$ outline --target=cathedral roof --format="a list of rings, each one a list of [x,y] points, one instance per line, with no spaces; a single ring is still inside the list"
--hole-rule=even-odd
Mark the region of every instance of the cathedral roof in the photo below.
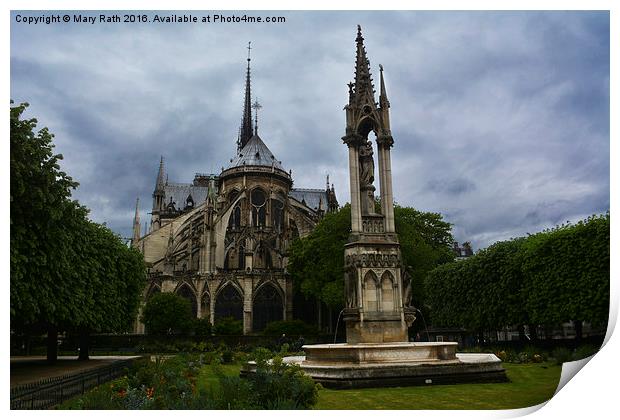
[[[184,209],[188,196],[191,195],[195,205],[205,202],[208,192],[208,186],[197,186],[192,184],[176,183],[169,183],[164,186],[165,194],[165,201],[164,206],[168,205],[171,197],[176,209]]]
[[[289,191],[289,197],[293,198],[299,202],[304,204],[311,209],[317,211],[320,205],[322,206],[322,210],[327,210],[328,198],[326,190],[318,189],[314,189],[294,188]]]
[[[277,169],[284,171],[280,161],[277,160],[273,154],[257,134],[254,134],[241,150],[238,153],[236,157],[231,160],[231,163],[228,168],[238,167],[246,165],[247,166],[261,166],[272,167],[272,165]]]

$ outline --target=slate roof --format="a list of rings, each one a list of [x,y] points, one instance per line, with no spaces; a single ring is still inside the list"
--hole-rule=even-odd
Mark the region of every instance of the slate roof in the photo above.
[[[245,146],[241,149],[236,157],[232,159],[232,161],[228,167],[229,168],[237,167],[245,165],[250,166],[262,166],[271,167],[272,165],[276,168],[284,171],[280,161],[277,160],[273,154],[258,135],[254,134],[250,139]]]
[[[192,184],[176,183],[169,183],[164,186],[165,196],[165,201],[164,206],[168,205],[170,201],[170,197],[172,197],[172,201],[176,203],[175,206],[176,209],[184,209],[186,204],[186,199],[190,193],[194,201],[194,205],[197,206],[205,201],[208,193],[208,187],[204,186],[196,186]]]
[[[326,212],[328,205],[328,200],[327,191],[320,189],[312,189],[294,188],[289,191],[289,196],[295,199],[300,202],[305,201],[306,206],[316,211],[319,207],[319,203],[322,197],[322,209]]]

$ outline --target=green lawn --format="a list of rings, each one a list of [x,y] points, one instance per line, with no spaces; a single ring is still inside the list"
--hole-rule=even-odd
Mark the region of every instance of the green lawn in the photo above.
[[[218,380],[213,367],[209,365],[203,367],[200,374],[197,379],[197,387],[204,389],[208,389],[218,385]],[[240,374],[241,364],[234,364],[232,365],[219,365],[218,367],[225,375],[230,376],[237,376]]]
[[[487,384],[435,385],[429,386],[382,388],[371,388],[347,390],[336,390],[324,389],[320,391],[318,403],[316,409],[428,409],[507,409],[527,407],[541,403],[551,398],[557,387],[561,372],[561,367],[549,363],[531,364],[517,364],[503,363],[511,383]],[[198,380],[199,386],[210,387],[218,383],[211,367],[207,366],[203,370]],[[240,365],[223,365],[220,367],[226,375],[239,375]]]
[[[511,383],[487,384],[435,385],[430,386],[383,388],[371,388],[351,390],[336,390],[322,389],[316,409],[429,409],[509,409],[526,407],[542,403],[552,397],[560,379],[561,367],[550,364],[517,364],[503,363]]]

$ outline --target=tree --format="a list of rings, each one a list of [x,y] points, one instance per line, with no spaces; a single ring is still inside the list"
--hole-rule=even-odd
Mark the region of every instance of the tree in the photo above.
[[[422,308],[424,303],[424,280],[428,272],[438,266],[454,260],[454,255],[451,247],[453,240],[450,223],[444,221],[440,213],[421,212],[413,208],[394,205],[395,227],[401,246],[401,253],[404,266],[412,277],[413,287],[413,305],[418,308]]]
[[[290,248],[288,269],[296,286],[307,296],[314,296],[334,309],[344,306],[344,247],[349,238],[351,218],[350,205],[346,204],[337,212],[327,214],[307,237],[295,241]],[[427,272],[438,265],[453,259],[450,247],[452,240],[449,223],[444,222],[440,214],[423,212],[411,208],[395,205],[395,225],[399,238],[404,267],[408,267],[413,279],[414,291],[414,305],[421,305],[423,298],[421,285]]]
[[[28,104],[21,104],[10,109],[10,137],[11,203],[10,228],[11,300],[10,307],[12,331],[48,331],[48,362],[56,361],[57,332],[79,330],[84,335],[89,331],[117,332],[127,329],[137,312],[139,295],[144,286],[146,273],[142,258],[137,251],[128,249],[120,238],[106,228],[87,219],[88,210],[71,198],[71,192],[78,184],[59,168],[62,155],[53,153],[52,135],[45,127],[35,134],[37,119],[20,119]],[[82,351],[81,358],[87,357],[87,352]]]
[[[485,329],[497,329],[510,325],[518,325],[522,334],[524,325],[530,324],[535,339],[535,325],[551,325],[575,320],[577,341],[580,339],[582,321],[588,321],[599,327],[605,326],[608,317],[609,297],[610,226],[609,214],[591,217],[574,225],[568,224],[530,236],[496,243],[466,260],[444,265],[431,271],[426,278],[427,303],[431,309],[433,324],[437,326],[462,326],[479,332]]]
[[[88,359],[88,333],[93,332],[123,332],[128,330],[136,318],[140,302],[140,295],[146,283],[146,271],[142,255],[135,248],[128,248],[118,236],[104,226],[85,220],[82,225],[74,245],[79,252],[72,271],[75,276],[72,283],[80,291],[83,303],[80,320],[73,320],[72,328],[77,330],[81,337],[80,348],[80,359]]]
[[[607,325],[609,312],[610,280],[610,215],[605,215],[592,216],[575,224],[568,224],[529,237],[525,246],[523,258],[523,271],[527,293],[525,305],[533,321],[540,324],[560,323],[570,321],[575,321],[577,342],[581,337],[581,325],[584,320],[600,327]]]
[[[295,287],[306,295],[315,297],[334,309],[344,304],[344,246],[347,242],[350,231],[350,205],[346,204],[337,212],[327,214],[307,237],[296,240],[292,245],[289,251],[289,261],[288,270],[291,274]]]
[[[171,334],[186,333],[192,328],[193,322],[193,318],[191,304],[184,298],[174,293],[165,292],[156,294],[148,300],[144,308],[141,321],[144,323],[147,334],[160,335]]]
[[[36,119],[22,120],[21,115],[29,104],[23,104],[10,108],[10,161],[11,181],[10,204],[11,208],[10,225],[11,229],[10,248],[11,274],[11,327],[18,330],[28,324],[37,324],[48,330],[48,355],[51,361],[55,360],[55,345],[58,324],[78,310],[79,301],[63,279],[72,258],[72,250],[64,245],[71,240],[71,226],[86,215],[86,209],[70,199],[71,191],[78,185],[67,174],[60,170],[59,162],[63,156],[53,154],[52,136],[45,127],[35,135]]]
[[[527,323],[528,318],[523,306],[523,276],[521,270],[521,251],[524,240],[520,238],[515,240],[499,242],[465,260],[444,265],[429,272],[425,281],[425,288],[427,295],[427,303],[431,311],[430,315],[434,326],[461,326],[477,332],[481,335],[485,329],[498,329],[508,325]]]

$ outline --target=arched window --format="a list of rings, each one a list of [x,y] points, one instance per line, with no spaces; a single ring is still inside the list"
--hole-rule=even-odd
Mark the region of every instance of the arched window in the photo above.
[[[370,312],[374,312],[378,311],[377,292],[377,286],[378,280],[376,274],[372,271],[368,271],[364,278],[364,309]]]
[[[153,296],[159,293],[161,293],[160,287],[156,285],[152,287],[151,287],[148,292],[145,301],[149,301]]]
[[[256,227],[265,227],[266,203],[267,202],[265,193],[260,189],[257,188],[252,191],[251,195],[252,217],[252,225]]]
[[[254,297],[252,319],[253,319],[252,326],[253,331],[259,331],[265,328],[269,322],[277,321],[283,319],[283,303],[281,295],[275,287],[270,284],[266,284],[259,289]]]
[[[281,200],[271,199],[272,225],[275,231],[280,232],[283,227],[284,223],[284,204]]]
[[[241,205],[242,204],[238,203],[237,204],[233,210],[229,218],[228,228],[231,229],[236,230],[234,229],[239,229],[241,225]]]
[[[215,304],[215,321],[227,317],[232,317],[238,320],[243,320],[243,299],[239,291],[235,287],[228,283],[218,294]]]
[[[271,255],[271,251],[265,248],[264,253],[265,268],[269,269],[273,268],[273,264]]]
[[[238,258],[238,266],[236,266],[240,269],[245,269],[245,256],[244,247],[242,246],[239,247]]]
[[[299,231],[294,220],[290,219],[291,238],[294,240],[299,238]]]
[[[239,191],[235,188],[228,193],[228,202],[230,203],[234,202],[239,195]]]
[[[190,302],[192,309],[192,314],[195,318],[197,315],[197,300],[195,295],[193,291],[187,284],[183,284],[177,291],[177,294]]]

